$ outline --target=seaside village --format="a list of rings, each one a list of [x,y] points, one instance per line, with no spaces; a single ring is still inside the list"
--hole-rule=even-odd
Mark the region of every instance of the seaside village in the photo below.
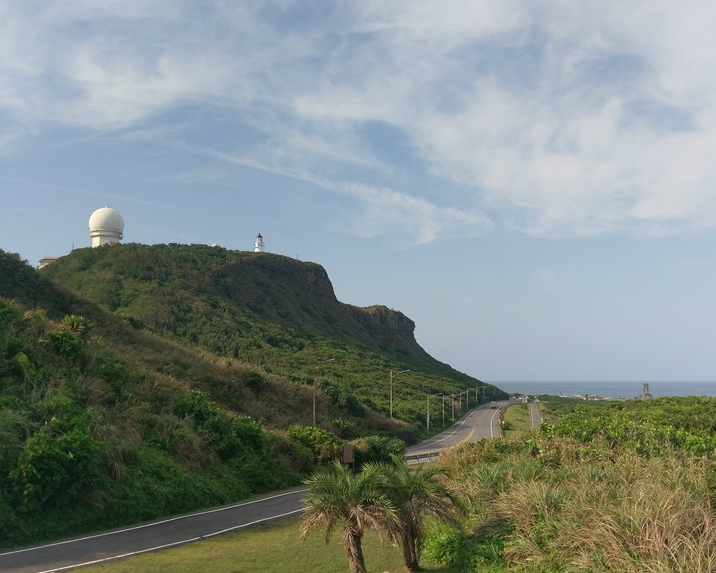
[[[123,238],[124,227],[125,225],[124,219],[120,213],[112,208],[105,206],[94,211],[91,215],[88,222],[92,248],[108,244],[119,243]],[[264,252],[264,244],[262,235],[260,233],[255,237],[253,252]],[[56,261],[59,257],[44,257],[39,262],[38,268],[41,268]]]

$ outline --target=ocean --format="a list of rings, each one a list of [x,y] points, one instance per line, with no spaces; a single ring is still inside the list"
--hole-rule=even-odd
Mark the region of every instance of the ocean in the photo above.
[[[583,395],[587,394],[605,397],[630,399],[642,395],[644,382],[638,381],[625,381],[621,382],[613,381],[580,381],[576,382],[564,381],[500,381],[498,382],[488,382],[509,393],[538,394],[545,394],[559,396]],[[716,381],[649,381],[649,392],[653,397],[672,396],[707,396],[716,397]]]

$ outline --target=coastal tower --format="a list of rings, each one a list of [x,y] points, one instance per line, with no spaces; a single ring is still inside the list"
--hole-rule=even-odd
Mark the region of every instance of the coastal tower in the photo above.
[[[254,247],[254,252],[264,252],[264,247],[263,238],[261,234],[259,233],[256,238],[255,240]]]
[[[119,243],[123,239],[124,220],[120,213],[109,207],[103,207],[93,212],[89,219],[89,230],[93,248],[107,244]]]

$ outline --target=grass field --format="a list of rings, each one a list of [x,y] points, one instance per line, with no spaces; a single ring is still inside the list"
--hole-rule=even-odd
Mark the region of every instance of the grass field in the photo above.
[[[237,533],[233,533],[167,550],[138,556],[81,569],[82,573],[238,573],[273,572],[310,573],[346,573],[348,564],[341,540],[341,530],[334,531],[328,546],[319,532],[310,535],[304,545],[299,544],[299,519],[289,519],[265,525],[255,526]],[[387,543],[382,548],[377,534],[369,530],[364,537],[363,546],[367,571],[392,572],[403,572],[402,550]],[[456,573],[455,570],[428,563],[421,563],[426,571],[436,573]]]
[[[530,404],[526,403],[517,403],[511,405],[505,409],[503,416],[504,421],[503,434],[506,437],[531,430],[531,415]]]

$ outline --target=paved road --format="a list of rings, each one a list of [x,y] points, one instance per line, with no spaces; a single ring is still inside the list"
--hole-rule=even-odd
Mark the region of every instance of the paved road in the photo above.
[[[532,427],[537,428],[540,426],[542,421],[537,402],[533,401],[531,404],[531,413]]]
[[[252,525],[297,514],[303,511],[303,499],[307,489],[300,488],[225,507],[172,518],[132,527],[34,547],[0,553],[0,573],[55,573],[167,548],[210,537]],[[406,457],[427,455],[466,440],[478,441],[484,437],[494,438],[500,435],[499,412],[510,402],[499,401],[495,410],[486,404],[471,411],[455,424],[443,432],[417,445],[406,449]]]
[[[458,422],[446,430],[414,446],[406,448],[406,457],[409,462],[427,459],[436,455],[443,449],[457,444],[464,441],[478,441],[484,438],[495,438],[500,436],[500,426],[499,422],[500,412],[512,401],[498,401],[494,409],[487,404],[478,407],[470,411]]]
[[[45,573],[66,571],[84,566],[162,549],[210,537],[259,523],[297,514],[303,511],[303,499],[307,489],[301,488],[242,503],[189,515],[172,518],[133,527],[35,547],[0,553],[0,573]]]

